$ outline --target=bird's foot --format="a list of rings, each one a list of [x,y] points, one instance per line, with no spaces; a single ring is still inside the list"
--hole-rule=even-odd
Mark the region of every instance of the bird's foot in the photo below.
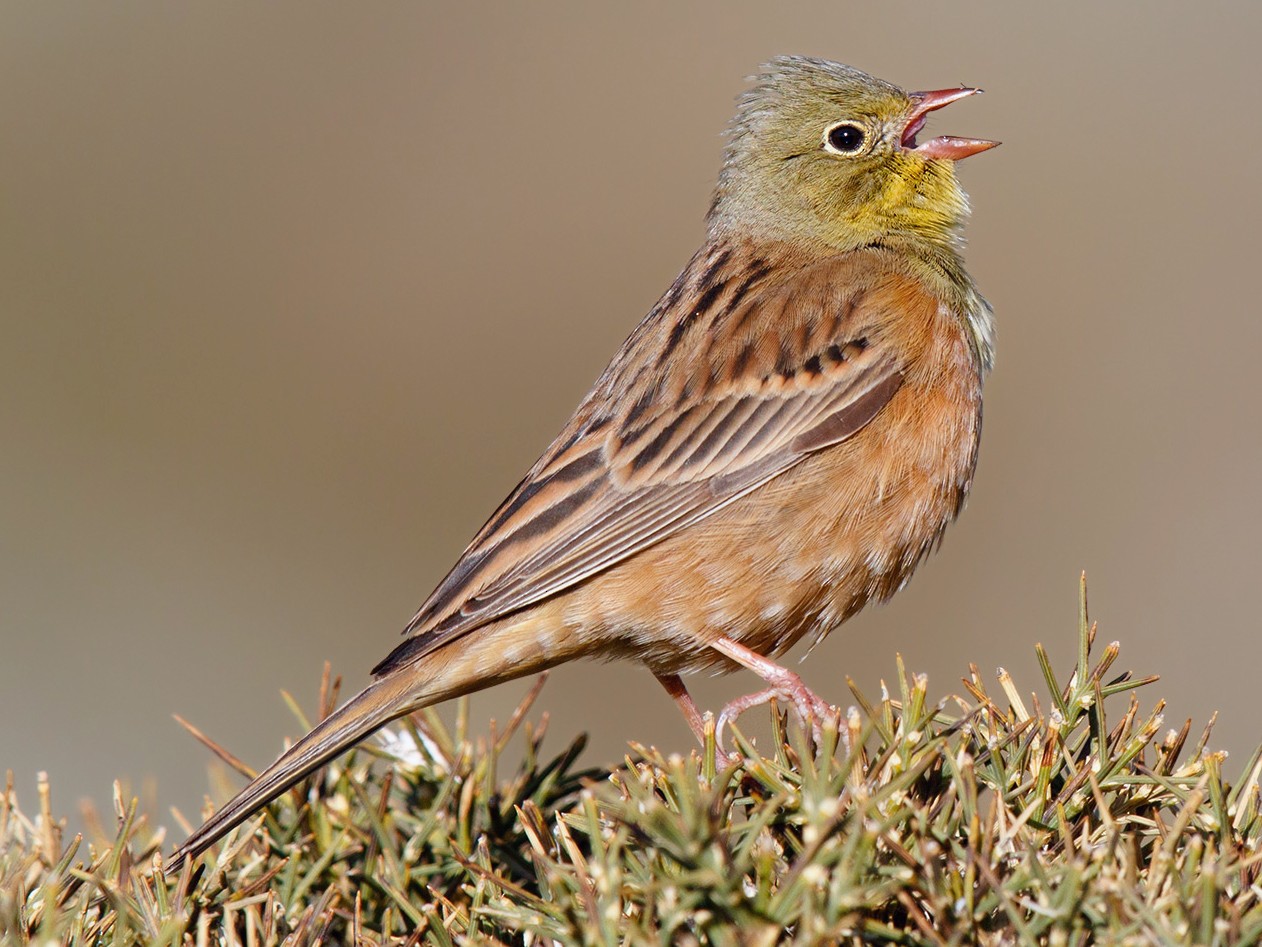
[[[724,726],[746,710],[778,698],[786,700],[792,707],[803,724],[809,725],[817,743],[822,741],[822,723],[830,718],[839,720],[840,711],[811,691],[797,674],[739,643],[729,638],[718,638],[710,645],[732,660],[754,671],[770,685],[768,689],[731,702],[721,712],[717,728],[720,745]]]
[[[749,709],[782,699],[788,702],[803,725],[809,725],[816,742],[822,742],[822,725],[828,718],[839,719],[839,710],[821,698],[808,688],[797,674],[784,670],[785,679],[773,682],[771,688],[730,701],[721,711],[716,726],[716,740],[722,749],[724,731],[727,725]]]
[[[713,725],[713,738],[715,749],[715,765],[721,769],[736,763],[742,757],[727,750],[724,743],[724,732],[728,725],[747,710],[781,698],[788,703],[804,726],[809,726],[817,744],[823,743],[823,723],[831,719],[839,722],[839,710],[811,691],[797,674],[729,639],[719,639],[716,649],[759,674],[770,686],[765,690],[735,699],[724,706]],[[708,715],[701,714],[678,674],[655,672],[655,676],[681,709],[690,727],[703,747],[707,747],[710,739]]]

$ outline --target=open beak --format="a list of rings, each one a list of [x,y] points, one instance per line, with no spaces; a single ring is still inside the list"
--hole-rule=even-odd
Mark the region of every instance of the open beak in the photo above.
[[[929,112],[940,109],[953,102],[981,92],[980,89],[961,87],[952,89],[918,92],[910,94],[914,107],[901,138],[901,144],[904,149],[931,159],[958,160],[991,149],[1001,143],[996,141],[940,136],[917,145],[916,137],[925,124]]]

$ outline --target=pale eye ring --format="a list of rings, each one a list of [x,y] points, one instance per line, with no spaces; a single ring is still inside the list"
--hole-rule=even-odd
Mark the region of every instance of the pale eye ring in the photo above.
[[[853,121],[842,121],[828,127],[824,134],[824,145],[825,149],[834,153],[847,156],[858,154],[865,146],[867,142],[867,130],[861,125]]]

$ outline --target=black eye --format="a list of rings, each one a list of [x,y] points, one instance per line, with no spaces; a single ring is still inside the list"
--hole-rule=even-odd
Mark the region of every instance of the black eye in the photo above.
[[[860,126],[851,122],[841,122],[828,129],[826,133],[826,144],[829,149],[843,155],[850,155],[855,154],[863,148],[866,138],[865,130]]]

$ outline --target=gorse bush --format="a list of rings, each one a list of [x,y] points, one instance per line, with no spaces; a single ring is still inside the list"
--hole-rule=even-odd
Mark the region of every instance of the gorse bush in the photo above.
[[[1222,776],[1223,754],[1206,751],[1209,727],[1193,743],[1191,724],[1163,730],[1161,703],[1144,710],[1134,692],[1149,681],[1114,672],[1117,645],[1097,649],[1083,599],[1077,666],[1061,678],[1038,647],[1043,697],[1028,698],[1002,670],[993,689],[973,665],[958,696],[932,703],[926,680],[898,666],[894,691],[871,700],[850,683],[855,706],[813,735],[777,714],[768,749],[734,735],[743,761],[717,768],[713,748],[684,757],[638,746],[614,769],[579,769],[582,737],[556,757],[542,752],[547,723],[528,720],[537,686],[502,731],[471,738],[464,712],[450,731],[434,713],[422,713],[295,789],[177,877],[163,877],[157,853],[171,841],[119,797],[117,836],[108,844],[63,843],[44,791],[35,817],[18,808],[11,779],[0,808],[0,935],[7,943],[136,944],[774,943],[1025,944],[1242,944],[1262,940],[1258,753],[1233,784]],[[337,690],[325,677],[319,710],[332,708]],[[500,765],[510,741],[518,741],[519,764]],[[232,766],[249,769],[206,740]]]

